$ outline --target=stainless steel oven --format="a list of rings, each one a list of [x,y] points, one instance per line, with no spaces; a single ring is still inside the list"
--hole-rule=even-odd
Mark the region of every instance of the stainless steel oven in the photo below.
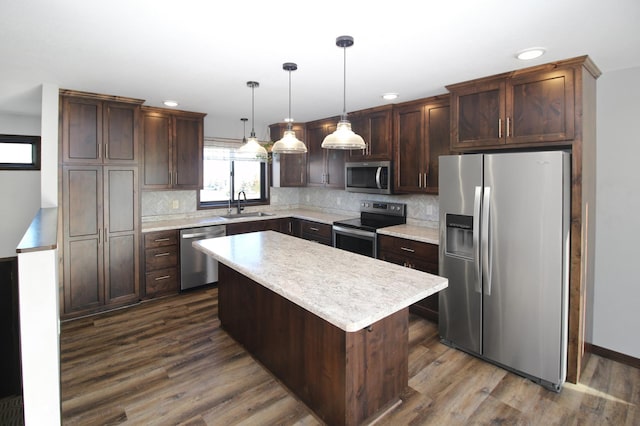
[[[376,230],[383,227],[396,225],[406,223],[406,205],[401,203],[394,203],[377,201],[363,200],[360,206],[360,217],[356,218],[333,222],[333,241],[334,247],[375,258],[377,257],[377,234]]]

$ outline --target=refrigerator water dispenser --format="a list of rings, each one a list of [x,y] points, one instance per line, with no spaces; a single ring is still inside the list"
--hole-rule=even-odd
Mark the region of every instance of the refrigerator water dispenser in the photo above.
[[[473,216],[460,215],[454,214],[446,214],[446,254],[471,260],[473,260]]]

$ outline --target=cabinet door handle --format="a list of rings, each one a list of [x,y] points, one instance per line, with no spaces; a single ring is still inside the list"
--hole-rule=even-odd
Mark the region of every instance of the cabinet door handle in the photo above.
[[[163,276],[157,277],[156,276],[155,281],[165,280],[170,278],[172,276],[168,275]]]
[[[160,239],[155,239],[154,242],[161,242],[168,241],[171,239],[169,238],[158,238]]]
[[[102,244],[101,243],[101,237],[102,229],[99,229],[98,232],[98,245]]]
[[[170,252],[163,252],[165,253],[160,253],[153,255],[156,257],[160,257],[169,256],[170,254]]]
[[[105,153],[104,154],[104,158],[107,159],[109,158],[108,143],[105,143],[104,145],[104,149]]]
[[[498,135],[499,139],[502,138],[502,120],[503,119],[499,118],[498,123],[499,128],[498,131],[499,129],[499,133]]]
[[[176,186],[178,183],[178,172],[175,172],[174,175],[175,182],[174,183]]]
[[[330,183],[330,175],[328,173],[324,176],[326,176],[326,180],[325,183],[328,184]]]
[[[418,187],[421,188],[422,186],[422,173],[419,173],[419,183]]]
[[[511,118],[509,117],[507,117],[506,122],[506,137],[510,137],[510,128]]]
[[[315,232],[319,231],[319,229],[314,227],[313,227],[308,228],[312,231],[317,231]]]
[[[401,250],[406,251],[411,253],[415,253],[415,250],[410,248],[405,247],[401,247]]]
[[[428,188],[428,173],[424,173],[424,188]]]

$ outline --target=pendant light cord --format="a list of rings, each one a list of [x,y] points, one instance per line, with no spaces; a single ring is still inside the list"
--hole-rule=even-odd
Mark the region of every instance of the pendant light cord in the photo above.
[[[343,110],[342,119],[345,120],[347,116],[346,111],[346,47],[347,46],[343,47]]]
[[[255,134],[254,125],[255,121],[254,116],[254,92],[255,86],[253,85],[251,86],[252,90],[252,129],[250,137],[251,137],[255,138]]]
[[[292,130],[292,124],[291,105],[291,70],[288,71],[289,75],[289,96],[288,103],[289,101],[288,110],[288,127],[287,125],[288,130]]]

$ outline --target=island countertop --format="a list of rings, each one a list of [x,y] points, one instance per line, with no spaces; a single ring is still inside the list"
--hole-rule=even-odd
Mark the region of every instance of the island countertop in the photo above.
[[[437,276],[272,231],[265,231],[201,240],[193,243],[194,247],[308,311],[347,332],[357,331],[447,287],[448,279]]]

